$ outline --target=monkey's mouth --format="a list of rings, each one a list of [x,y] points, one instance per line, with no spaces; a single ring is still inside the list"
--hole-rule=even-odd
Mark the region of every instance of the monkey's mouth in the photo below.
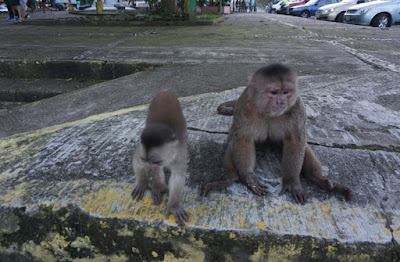
[[[288,108],[284,105],[280,106],[276,106],[272,107],[272,112],[281,112],[286,110],[284,109]]]
[[[158,170],[161,166],[161,162],[154,163],[152,162],[148,162],[147,165],[149,170],[154,172],[154,171]]]

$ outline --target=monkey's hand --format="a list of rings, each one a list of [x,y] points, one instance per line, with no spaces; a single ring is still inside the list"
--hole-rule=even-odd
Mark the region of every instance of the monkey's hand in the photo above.
[[[290,192],[296,203],[299,204],[299,203],[303,205],[307,202],[307,196],[300,183],[283,183],[282,191],[280,192],[280,196],[281,195],[287,192]]]
[[[133,189],[135,190],[133,190],[131,195],[133,200],[137,199],[138,200],[142,200],[142,199],[144,195],[145,190],[147,189],[147,185],[145,184],[139,184]]]
[[[255,194],[258,195],[265,195],[269,192],[266,190],[267,188],[268,187],[260,183],[259,182],[253,173],[249,173],[245,178],[245,181],[242,182]]]
[[[167,220],[172,213],[174,215],[179,226],[184,226],[185,224],[185,222],[189,221],[189,216],[185,210],[183,208],[179,207],[169,207],[167,213],[166,218]]]
[[[161,204],[162,200],[162,193],[164,193],[168,191],[168,189],[167,187],[163,187],[159,188],[160,187],[154,187],[153,185],[152,194],[152,199],[154,204],[157,205]]]
[[[161,204],[162,200],[162,194],[161,190],[157,190],[153,189],[152,192],[152,199],[154,204],[157,205]]]

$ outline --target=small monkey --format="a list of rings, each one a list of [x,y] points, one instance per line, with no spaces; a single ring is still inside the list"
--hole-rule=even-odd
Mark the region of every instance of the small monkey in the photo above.
[[[132,193],[132,199],[142,200],[145,191],[148,187],[149,179],[149,172],[153,177],[151,190],[152,199],[154,204],[159,205],[162,200],[162,193],[169,191],[169,197],[167,205],[167,220],[171,213],[176,217],[178,225],[182,226],[189,220],[189,216],[186,211],[182,208],[180,202],[185,180],[187,165],[187,139],[186,122],[179,102],[176,97],[166,91],[162,91],[157,94],[150,104],[144,130],[141,135],[140,139],[140,143],[133,156],[133,163],[137,184]],[[165,171],[170,169],[171,175],[167,187],[165,179]]]
[[[267,142],[277,144],[282,147],[282,189],[281,193],[290,192],[296,203],[306,204],[307,198],[300,181],[300,173],[324,189],[342,194],[347,201],[351,200],[353,192],[348,187],[323,176],[320,163],[312,150],[307,144],[306,135],[306,115],[303,102],[298,93],[296,74],[289,68],[280,64],[273,64],[262,68],[255,72],[248,85],[238,100],[222,103],[218,108],[218,113],[226,115],[233,115],[233,122],[229,133],[227,150],[224,159],[224,176],[219,180],[203,184],[201,195],[206,197],[211,189],[225,188],[234,182],[239,181],[248,187],[254,194],[261,195],[267,194],[266,186],[260,183],[254,175],[254,170],[256,161],[255,142]]]

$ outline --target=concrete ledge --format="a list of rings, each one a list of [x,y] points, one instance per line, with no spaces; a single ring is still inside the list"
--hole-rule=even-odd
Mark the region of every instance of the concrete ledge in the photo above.
[[[24,21],[24,24],[31,25],[48,25],[50,22],[52,25],[85,26],[202,26],[211,25],[222,22],[224,20],[224,16],[214,19],[198,19],[194,21],[184,21],[183,18],[179,19],[169,18],[164,18],[157,15],[149,15],[138,13],[129,13],[123,14],[119,13],[102,15],[82,13],[77,11],[78,12],[69,12],[72,14],[69,17],[53,18],[31,19]]]
[[[309,194],[310,202],[303,206],[296,205],[288,195],[279,196],[280,186],[280,152],[274,149],[268,150],[259,147],[256,174],[268,186],[270,194],[265,197],[252,196],[242,184],[234,184],[225,190],[214,192],[207,198],[199,198],[199,184],[220,176],[222,172],[222,157],[231,118],[217,115],[215,109],[220,102],[238,97],[243,88],[217,93],[211,93],[180,99],[188,122],[190,160],[183,205],[190,214],[190,220],[186,227],[178,228],[173,217],[165,220],[165,200],[159,207],[152,204],[149,191],[142,202],[132,201],[130,195],[135,181],[131,164],[131,158],[138,136],[144,125],[147,105],[94,116],[81,120],[0,139],[0,260],[49,261],[90,259],[118,261],[136,260],[253,261],[397,261],[400,257],[400,217],[398,189],[400,185],[399,156],[396,152],[338,148],[322,145],[313,145],[327,175],[352,187],[356,194],[354,202],[346,203],[335,195],[325,193],[306,181],[302,181]],[[311,130],[318,130],[318,124],[311,124]],[[314,137],[314,141],[320,141],[321,137]]]

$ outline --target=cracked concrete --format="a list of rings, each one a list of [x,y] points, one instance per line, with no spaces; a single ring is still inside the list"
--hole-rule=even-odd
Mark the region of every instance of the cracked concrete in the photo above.
[[[400,154],[399,60],[396,51],[400,42],[399,26],[385,30],[268,14],[233,14],[217,25],[197,27],[99,27],[39,26],[39,34],[29,25],[3,28],[0,58],[6,60],[70,60],[157,64],[157,67],[9,110],[0,113],[0,261],[10,261],[151,261],[155,260],[168,261],[190,260],[197,261],[398,261],[400,257]],[[350,186],[355,192],[354,202],[346,203],[338,196],[324,192],[308,181],[301,180],[311,199],[305,206],[296,205],[288,194],[280,196],[280,150],[258,146],[256,176],[268,186],[269,195],[262,197],[253,196],[242,184],[235,184],[223,190],[213,192],[208,198],[199,198],[199,188],[202,183],[221,177],[227,134],[233,118],[216,114],[218,103],[239,97],[250,74],[265,63],[282,62],[290,65],[298,72],[301,91],[308,117],[308,141],[320,159],[325,175]],[[152,205],[149,191],[142,202],[132,201],[130,195],[135,183],[131,157],[144,124],[147,105],[156,92],[162,89],[170,90],[180,98],[188,124],[190,154],[183,204],[192,217],[186,227],[179,228],[172,217],[165,219],[165,201],[159,206]],[[46,38],[47,52],[30,51],[41,47]],[[29,37],[31,41],[21,41],[21,37]],[[385,50],[373,48],[385,44]]]

